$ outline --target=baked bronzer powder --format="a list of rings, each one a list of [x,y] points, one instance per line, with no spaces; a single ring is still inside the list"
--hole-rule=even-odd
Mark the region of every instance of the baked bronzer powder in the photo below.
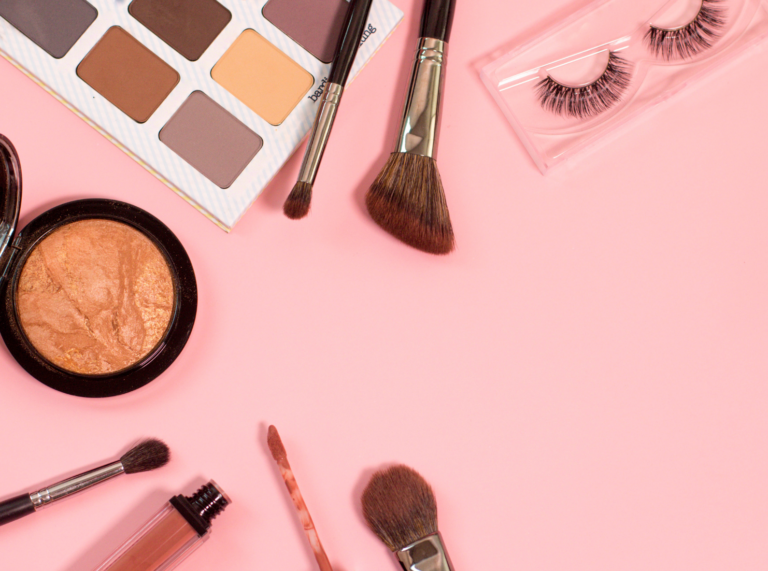
[[[16,308],[23,331],[36,350],[51,363],[69,372],[87,375],[108,375],[128,368],[145,358],[164,337],[172,318],[176,301],[174,280],[165,257],[151,239],[129,225],[106,219],[86,219],[61,226],[37,244],[28,257],[21,272],[16,291]]]

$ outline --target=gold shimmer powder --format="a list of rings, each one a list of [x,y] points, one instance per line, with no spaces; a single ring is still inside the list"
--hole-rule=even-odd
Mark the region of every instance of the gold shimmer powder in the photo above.
[[[110,374],[134,365],[151,352],[166,333],[174,307],[174,284],[166,259],[154,243],[142,233],[123,223],[100,219],[78,221],[62,226],[41,241],[31,253],[22,270],[16,293],[17,310],[22,327],[28,339],[41,355],[54,364],[68,371],[87,375]]]

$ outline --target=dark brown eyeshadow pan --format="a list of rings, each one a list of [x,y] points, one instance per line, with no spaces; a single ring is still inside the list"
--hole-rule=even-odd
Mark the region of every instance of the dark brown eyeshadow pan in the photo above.
[[[229,10],[215,0],[133,0],[129,6],[130,14],[174,49],[190,61],[197,61],[205,51],[231,20],[232,16]]]

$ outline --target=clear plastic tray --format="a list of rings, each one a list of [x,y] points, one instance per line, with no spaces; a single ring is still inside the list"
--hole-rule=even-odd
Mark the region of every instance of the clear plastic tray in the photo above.
[[[654,105],[666,100],[706,74],[728,62],[768,35],[768,0],[596,0],[562,20],[560,24],[481,68],[481,78],[530,153],[540,170],[544,172],[597,142]]]

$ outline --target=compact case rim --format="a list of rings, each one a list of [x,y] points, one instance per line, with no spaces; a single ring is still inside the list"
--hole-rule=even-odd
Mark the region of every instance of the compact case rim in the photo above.
[[[37,380],[58,391],[77,396],[96,398],[115,396],[136,390],[154,380],[174,362],[186,344],[193,328],[197,309],[197,286],[193,268],[186,250],[170,229],[158,219],[140,208],[120,201],[105,199],[87,199],[68,202],[54,207],[36,217],[14,236],[18,222],[22,191],[20,162],[16,150],[7,138],[0,134],[0,177],[5,171],[5,180],[0,180],[0,332],[9,351],[23,368]],[[61,226],[83,219],[106,219],[127,224],[146,235],[163,253],[174,280],[175,298],[174,311],[165,336],[149,354],[131,367],[106,375],[83,375],[64,370],[49,362],[28,341],[19,321],[16,306],[15,288],[26,259],[40,241]]]

